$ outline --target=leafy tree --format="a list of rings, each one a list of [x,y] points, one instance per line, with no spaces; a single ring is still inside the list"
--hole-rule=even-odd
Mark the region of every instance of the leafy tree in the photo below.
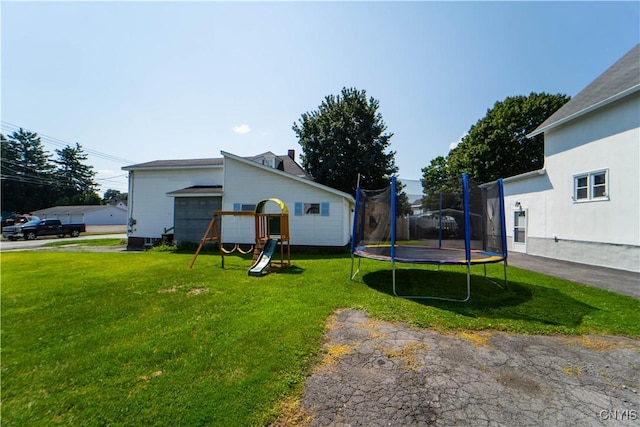
[[[396,181],[396,210],[397,216],[404,216],[412,214],[411,203],[407,194],[402,190],[406,187],[398,178]]]
[[[62,205],[93,205],[100,204],[101,200],[99,196],[96,192],[98,185],[95,181],[95,173],[92,166],[85,165],[84,163],[88,158],[87,154],[83,152],[82,147],[77,142],[74,147],[68,145],[61,149],[56,149],[55,151],[58,157],[54,162],[58,167],[56,171],[56,175],[59,183],[59,194],[57,204]]]
[[[544,142],[542,134],[529,139],[525,136],[533,131],[546,119],[568,101],[571,97],[561,94],[532,93],[528,96],[507,97],[504,101],[496,102],[492,109],[488,110],[486,116],[474,124],[458,146],[451,150],[446,158],[439,157],[431,161],[430,165],[422,169],[423,175],[423,188],[426,196],[448,189],[450,185],[445,183],[455,182],[463,172],[467,172],[470,178],[478,182],[490,182],[502,177],[512,176],[541,168],[544,161]]]
[[[422,170],[423,174],[422,182],[424,193],[422,203],[424,208],[432,209],[439,205],[439,194],[453,194],[460,193],[460,189],[462,184],[462,180],[461,173],[457,173],[452,172],[447,158],[439,156],[432,160],[430,165]]]
[[[386,152],[393,134],[386,134],[386,125],[378,111],[379,102],[372,97],[368,99],[365,91],[352,88],[343,88],[339,96],[327,95],[316,111],[304,113],[292,127],[302,148],[301,161],[303,166],[317,182],[348,193],[355,194],[358,172],[362,175],[361,186],[371,188],[381,188],[388,184],[386,176],[396,173],[398,169],[395,165],[395,151]]]
[[[54,166],[50,162],[50,156],[44,151],[40,137],[35,133],[20,129],[7,137],[0,138],[2,149],[1,157],[2,171],[2,210],[18,212],[29,212],[48,205],[53,199],[52,187],[56,182],[53,175]]]
[[[128,198],[128,193],[123,193],[117,190],[111,189],[107,189],[103,195],[103,203],[107,204],[110,203],[127,202]]]

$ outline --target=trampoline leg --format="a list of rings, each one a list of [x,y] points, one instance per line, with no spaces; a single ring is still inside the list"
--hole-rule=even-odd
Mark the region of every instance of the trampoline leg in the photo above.
[[[354,257],[352,253],[351,255],[351,267],[350,276],[350,280],[353,280],[354,276]]]
[[[396,275],[395,266],[395,262],[392,262],[392,284],[393,292],[395,296],[399,296],[396,291]]]
[[[486,274],[486,264],[485,267],[485,279],[491,282],[497,286],[499,288],[503,290],[506,290],[508,286],[507,275],[507,266],[506,261],[503,261],[504,277],[504,284],[499,283],[499,281],[488,278]]]
[[[419,295],[415,296],[411,295],[401,295],[397,293],[396,288],[396,278],[395,263],[392,263],[392,278],[393,294],[398,297],[409,299],[424,300],[428,299],[444,301],[453,302],[469,302],[471,295],[471,265],[467,263],[467,275],[466,286],[467,294],[464,299],[448,298],[444,297],[428,296],[423,296]]]
[[[507,262],[506,258],[503,262],[504,276],[504,288],[502,288],[506,290],[508,287],[507,270],[508,264],[507,266]]]
[[[471,265],[469,262],[467,265],[467,294],[466,298],[461,302],[465,302],[469,301],[471,294]]]
[[[352,254],[351,273],[350,281],[351,279],[352,281],[359,272],[360,270],[361,257],[358,257],[358,263],[356,271],[354,273],[354,258]]]

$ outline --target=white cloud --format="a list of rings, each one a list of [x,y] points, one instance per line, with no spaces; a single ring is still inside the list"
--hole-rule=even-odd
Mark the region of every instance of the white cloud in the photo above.
[[[232,131],[237,134],[239,134],[241,135],[249,133],[251,130],[251,128],[246,124],[240,124],[233,127],[232,126]]]
[[[449,150],[453,150],[455,148],[461,143],[463,138],[469,134],[466,131],[462,136],[457,139],[459,140],[450,143],[449,146]]]

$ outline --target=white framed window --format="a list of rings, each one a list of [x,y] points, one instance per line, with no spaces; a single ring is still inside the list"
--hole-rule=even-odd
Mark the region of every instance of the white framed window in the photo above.
[[[608,182],[609,184],[608,170],[599,170],[591,172],[574,175],[573,180],[573,198],[574,202],[583,202],[595,200],[609,200]]]
[[[312,215],[329,216],[330,202],[319,202],[315,203],[301,202],[295,202],[295,216],[306,215]]]

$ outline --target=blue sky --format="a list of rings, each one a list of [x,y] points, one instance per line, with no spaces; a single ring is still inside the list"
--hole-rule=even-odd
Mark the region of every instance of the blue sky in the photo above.
[[[97,171],[102,187],[127,191],[123,165],[160,159],[219,157],[221,150],[244,156],[270,151],[283,155],[290,148],[302,152],[291,127],[305,112],[316,110],[326,95],[338,95],[344,86],[362,89],[380,102],[380,112],[392,136],[391,145],[402,180],[420,179],[422,169],[436,156],[445,156],[451,146],[498,101],[506,97],[541,92],[575,95],[640,41],[640,2],[126,2],[1,2],[2,46],[1,133],[10,134],[17,126],[44,134],[45,149],[51,153],[62,144],[79,142],[90,155],[88,163]]]

